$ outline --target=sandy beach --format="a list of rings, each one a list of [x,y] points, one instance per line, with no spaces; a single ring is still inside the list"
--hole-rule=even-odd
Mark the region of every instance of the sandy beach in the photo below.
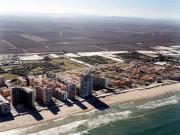
[[[121,94],[108,96],[103,98],[97,99],[95,97],[95,102],[89,101],[85,101],[81,103],[75,104],[72,105],[74,106],[64,106],[59,108],[55,108],[51,110],[47,110],[39,112],[38,111],[35,115],[34,113],[16,117],[5,121],[0,120],[0,131],[4,131],[12,129],[17,128],[23,127],[40,123],[40,122],[44,122],[61,118],[63,119],[63,118],[73,114],[82,113],[86,111],[89,111],[93,109],[102,109],[102,110],[109,106],[113,104],[118,104],[126,102],[141,100],[145,99],[152,98],[172,92],[179,91],[180,91],[180,83],[176,83],[176,84],[167,85],[149,89],[142,90],[138,90]],[[99,107],[98,104],[101,104],[99,105],[105,107],[103,108],[97,108]]]

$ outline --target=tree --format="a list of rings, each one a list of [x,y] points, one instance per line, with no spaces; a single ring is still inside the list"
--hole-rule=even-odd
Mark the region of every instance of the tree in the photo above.
[[[51,61],[51,58],[48,56],[46,56],[42,59],[47,62]]]

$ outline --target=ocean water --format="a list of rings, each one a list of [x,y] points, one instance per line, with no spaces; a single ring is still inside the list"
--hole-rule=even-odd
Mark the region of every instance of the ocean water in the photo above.
[[[108,109],[103,111],[95,110],[68,117],[62,120],[55,120],[34,126],[29,127],[25,128],[17,129],[4,132],[0,132],[0,135],[180,135],[180,92],[173,92],[175,93],[170,93],[160,97],[156,98],[149,99],[142,101],[130,102],[122,104],[113,105]]]

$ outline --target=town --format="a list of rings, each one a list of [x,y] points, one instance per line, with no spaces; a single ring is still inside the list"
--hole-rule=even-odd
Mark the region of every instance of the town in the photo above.
[[[168,47],[158,46],[145,51],[134,51],[130,52],[124,51],[114,51],[92,52],[67,53],[45,54],[30,54],[8,55],[4,55],[0,56],[0,116],[11,115],[16,117],[30,113],[32,111],[37,111],[48,110],[56,106],[59,107],[66,105],[77,103],[81,104],[86,100],[92,100],[104,97],[131,91],[151,88],[173,83],[178,83],[180,80],[180,67],[179,62],[180,50],[179,52],[180,46],[174,46]],[[104,104],[97,107],[109,107]],[[80,104],[80,108],[84,108]]]

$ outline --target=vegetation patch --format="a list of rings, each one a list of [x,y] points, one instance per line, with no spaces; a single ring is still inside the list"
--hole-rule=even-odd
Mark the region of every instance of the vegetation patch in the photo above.
[[[83,62],[87,63],[91,65],[103,64],[107,64],[114,63],[114,61],[100,56],[95,55],[97,56],[85,56],[73,58]]]
[[[126,53],[120,53],[116,54],[117,58],[122,58],[128,60],[141,60],[145,62],[151,62],[152,60],[152,58],[148,56],[138,52],[134,51]]]

